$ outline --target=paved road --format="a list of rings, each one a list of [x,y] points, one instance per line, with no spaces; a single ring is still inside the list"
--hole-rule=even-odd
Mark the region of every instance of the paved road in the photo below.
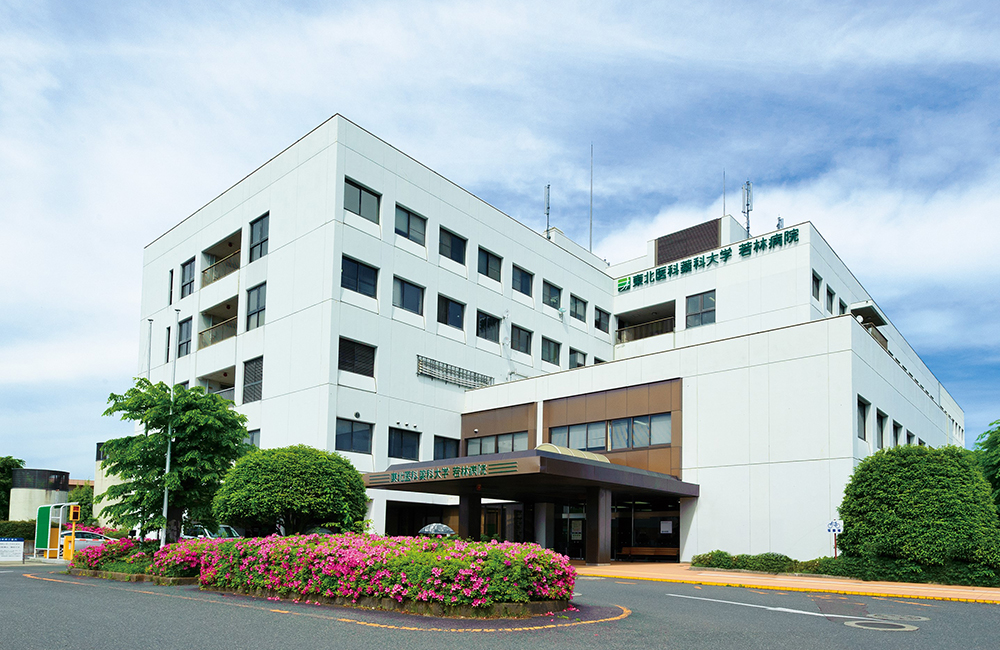
[[[891,599],[672,584],[583,577],[577,582],[579,612],[515,622],[459,621],[245,598],[198,591],[196,587],[162,587],[70,577],[49,567],[0,567],[0,647],[24,650],[62,648],[133,650],[158,647],[182,650],[221,647],[247,649],[320,648],[385,650],[454,647],[473,649],[599,648],[603,650],[771,648],[816,649],[997,649],[1000,605]],[[904,630],[864,629],[844,624],[857,621],[866,626],[908,627]],[[885,619],[906,619],[901,623],[878,623]]]

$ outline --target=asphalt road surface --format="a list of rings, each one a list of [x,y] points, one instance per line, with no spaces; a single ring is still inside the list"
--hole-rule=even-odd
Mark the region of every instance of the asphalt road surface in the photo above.
[[[518,621],[482,621],[435,618],[241,597],[200,591],[195,587],[166,587],[71,577],[50,566],[0,566],[0,647],[22,650],[167,648],[171,650],[222,648],[281,650],[288,648],[385,650],[431,648],[489,649],[596,648],[603,650],[676,649],[857,649],[904,648],[908,650],[960,648],[964,650],[1000,648],[1000,605],[759,590],[582,577],[578,579],[574,602],[579,610]]]

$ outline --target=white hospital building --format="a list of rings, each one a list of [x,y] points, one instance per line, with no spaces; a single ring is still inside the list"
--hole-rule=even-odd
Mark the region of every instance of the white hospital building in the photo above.
[[[223,394],[248,416],[252,442],[266,449],[301,443],[342,453],[365,475],[375,530],[389,534],[411,534],[430,521],[448,522],[463,535],[534,541],[597,564],[617,558],[682,560],[717,547],[735,553],[777,551],[803,560],[833,553],[827,529],[855,465],[880,448],[905,444],[964,445],[963,412],[809,220],[751,237],[733,217],[722,217],[650,241],[644,256],[611,266],[554,229],[537,233],[339,115],[334,116],[149,244],[144,250],[139,373],[169,382],[174,361],[177,380]]]

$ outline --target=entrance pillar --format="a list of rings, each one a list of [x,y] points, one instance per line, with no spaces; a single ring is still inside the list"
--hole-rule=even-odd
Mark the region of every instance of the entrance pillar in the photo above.
[[[586,518],[586,544],[585,557],[587,565],[605,565],[610,563],[611,547],[611,529],[612,499],[611,490],[604,488],[587,488]]]
[[[461,537],[478,541],[481,535],[481,497],[477,495],[460,495],[459,499],[459,521],[457,534]]]
[[[553,548],[555,535],[555,505],[552,503],[544,503],[540,502],[534,504],[534,519],[535,541],[544,548]]]

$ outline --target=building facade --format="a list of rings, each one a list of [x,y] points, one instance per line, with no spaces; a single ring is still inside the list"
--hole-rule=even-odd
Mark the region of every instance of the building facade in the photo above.
[[[333,117],[146,247],[144,254],[140,370],[155,380],[184,382],[223,394],[248,416],[252,442],[266,448],[300,443],[341,452],[366,474],[374,524],[379,532],[408,533],[430,520],[449,520],[467,533],[534,540],[594,561],[627,555],[684,558],[713,548],[811,557],[832,551],[826,532],[853,467],[868,454],[892,444],[964,444],[962,411],[809,222],[752,238],[729,216],[651,241],[645,256],[611,267],[554,229],[538,234],[340,116]]]

